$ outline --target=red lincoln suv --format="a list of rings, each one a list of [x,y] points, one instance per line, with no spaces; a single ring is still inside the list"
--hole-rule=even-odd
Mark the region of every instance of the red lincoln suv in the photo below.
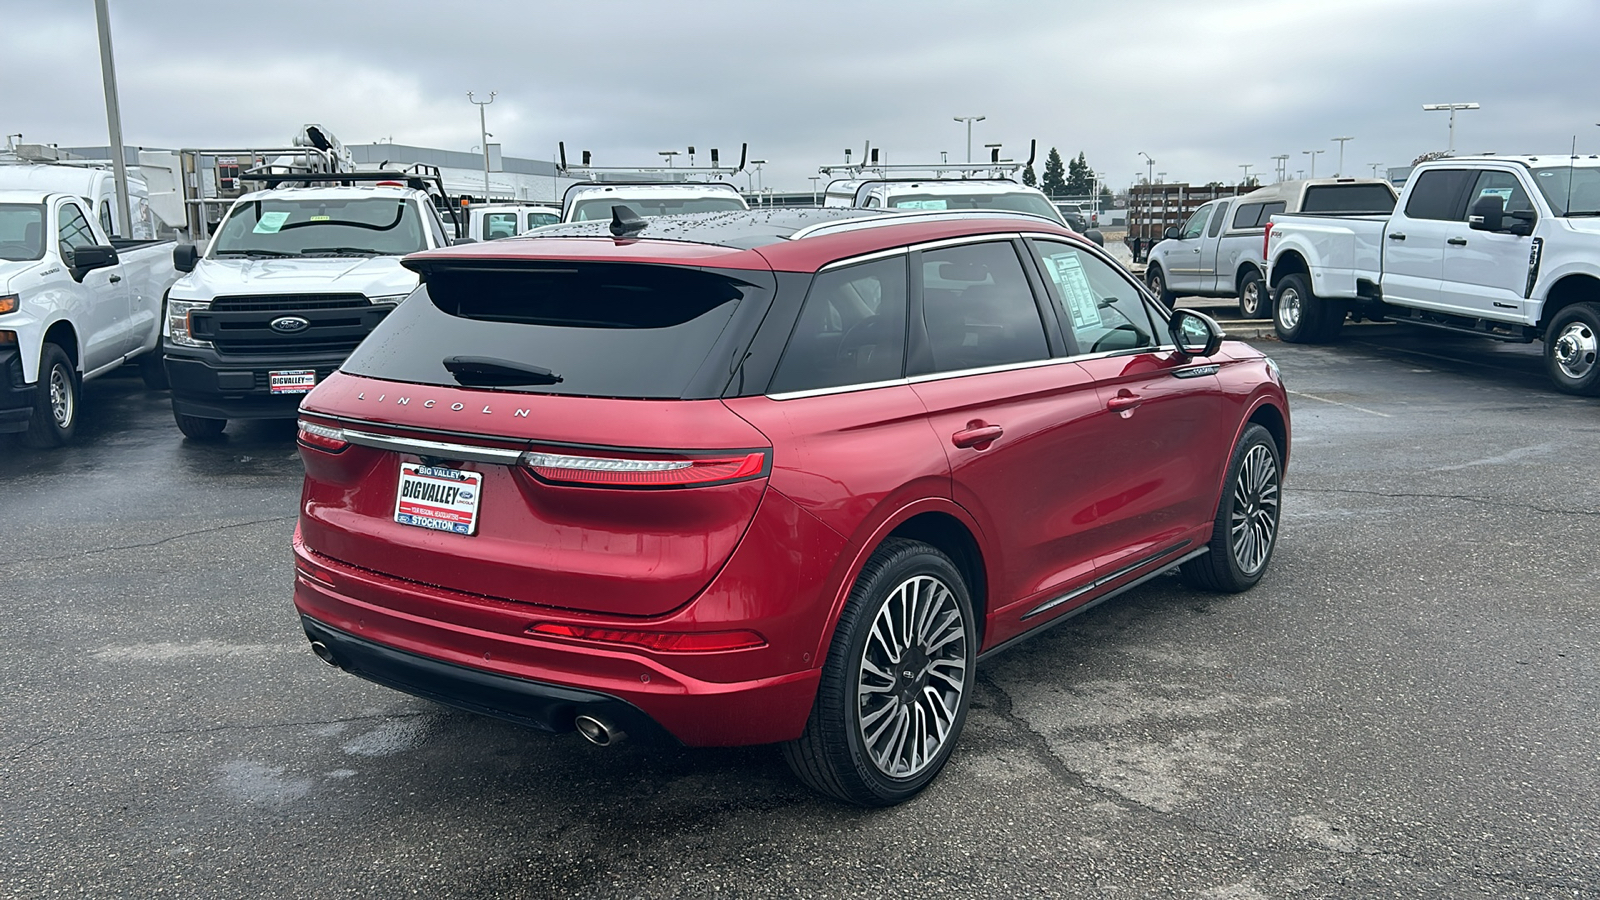
[[[1053,221],[1012,213],[905,213],[844,209],[722,212],[644,220],[617,206],[612,221],[567,225],[532,236],[428,251],[405,258],[423,282],[302,405],[298,436],[306,473],[296,542],[295,602],[315,653],[352,674],[446,704],[607,745],[627,735],[693,746],[781,743],[794,772],[813,788],[854,803],[885,806],[912,797],[942,769],[965,722],[979,660],[1175,566],[1194,587],[1240,592],[1260,580],[1274,550],[1290,418],[1276,365],[1196,312],[1165,310],[1100,249]]]

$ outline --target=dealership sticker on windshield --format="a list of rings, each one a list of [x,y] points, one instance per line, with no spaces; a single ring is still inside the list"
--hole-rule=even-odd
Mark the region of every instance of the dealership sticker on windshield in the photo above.
[[[279,232],[283,225],[290,215],[288,211],[269,211],[261,214],[259,221],[252,230],[256,233],[262,233],[271,234]]]
[[[269,372],[269,390],[271,394],[302,394],[310,392],[316,383],[316,375],[315,370],[278,370]]]
[[[466,535],[475,534],[483,473],[406,463],[401,465],[394,518],[397,523]]]

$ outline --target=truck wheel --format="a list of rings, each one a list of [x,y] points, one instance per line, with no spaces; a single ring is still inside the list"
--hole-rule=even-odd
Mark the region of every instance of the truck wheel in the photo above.
[[[1311,293],[1306,277],[1302,274],[1296,273],[1284,277],[1280,283],[1273,308],[1274,329],[1282,341],[1293,343],[1313,343],[1321,340],[1325,303]]]
[[[1546,335],[1544,356],[1548,373],[1559,389],[1564,392],[1581,395],[1600,395],[1600,339],[1600,303],[1586,302],[1571,305],[1562,309],[1552,318]]]
[[[188,438],[201,441],[214,440],[221,436],[227,424],[227,420],[186,415],[173,410],[177,425],[182,433]]]
[[[76,371],[62,348],[55,343],[45,343],[42,348],[38,385],[33,409],[24,438],[29,447],[44,449],[63,445],[71,441],[75,433],[80,394],[80,385]]]
[[[1259,273],[1251,268],[1240,281],[1238,294],[1239,302],[1239,310],[1242,317],[1248,319],[1257,319],[1270,317],[1271,306],[1270,295],[1264,288]]]
[[[1270,561],[1278,533],[1281,508],[1281,455],[1272,434],[1259,424],[1249,424],[1245,430],[1232,456],[1209,543],[1209,552],[1180,566],[1180,576],[1189,587],[1220,592],[1236,593],[1249,589],[1259,581]]]
[[[1146,272],[1146,283],[1152,293],[1156,295],[1159,300],[1170,309],[1177,298],[1168,289],[1164,274],[1159,265],[1150,264]]]
[[[147,389],[152,390],[164,390],[170,388],[170,383],[164,365],[163,355],[158,344],[155,349],[144,354],[138,358],[137,362],[140,374]]]
[[[786,761],[801,780],[817,791],[862,806],[884,807],[908,800],[933,780],[948,759],[961,732],[975,683],[977,644],[974,614],[963,578],[949,558],[931,545],[895,538],[884,543],[869,560],[854,585],[834,634],[810,717],[800,738],[782,746]]]

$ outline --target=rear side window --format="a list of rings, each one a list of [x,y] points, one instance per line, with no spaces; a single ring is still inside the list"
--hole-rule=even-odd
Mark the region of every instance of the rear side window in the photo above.
[[[1079,353],[1100,353],[1158,346],[1157,332],[1148,307],[1137,288],[1108,265],[1089,253],[1068,245],[1042,241],[1034,244],[1041,265],[1051,283],[1064,321],[1071,330]]]
[[[1222,202],[1218,206],[1212,219],[1210,227],[1208,231],[1208,237],[1216,237],[1220,232],[1228,210],[1229,202]]]
[[[518,213],[513,212],[506,213],[487,213],[484,218],[484,230],[483,239],[488,240],[512,236],[518,233],[517,228]]]
[[[409,383],[494,388],[522,392],[629,398],[681,398],[702,386],[695,379],[743,302],[766,302],[771,290],[743,279],[761,277],[759,273],[728,273],[654,265],[562,264],[539,268],[457,269],[439,267],[425,275],[425,284],[384,320],[342,366],[349,373]],[[708,370],[722,379],[706,390],[718,394],[732,371],[726,363]],[[470,364],[490,374],[462,374],[462,357],[477,361]],[[535,373],[528,383],[510,383],[521,373]]]
[[[1332,185],[1315,185],[1307,187],[1301,212],[1314,213],[1385,214],[1392,212],[1396,201],[1391,191],[1382,185],[1372,184],[1336,184]]]
[[[1049,356],[1045,334],[1033,293],[1012,244],[995,242],[953,247],[921,253],[923,314],[935,371],[953,371],[1043,359]]]
[[[1243,204],[1237,209],[1231,228],[1236,229],[1245,229],[1262,228],[1269,222],[1272,215],[1285,212],[1286,203],[1282,201],[1274,201],[1266,203],[1255,203]]]
[[[893,380],[903,376],[906,321],[906,258],[902,256],[823,272],[814,279],[769,390],[773,394]]]
[[[1429,170],[1418,175],[1405,207],[1405,215],[1412,219],[1464,220],[1463,193],[1475,174],[1469,170]]]

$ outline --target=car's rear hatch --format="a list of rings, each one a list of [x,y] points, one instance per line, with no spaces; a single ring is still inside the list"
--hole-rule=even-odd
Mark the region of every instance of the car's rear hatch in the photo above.
[[[300,529],[307,548],[325,557],[393,577],[498,600],[614,615],[660,616],[694,598],[732,555],[760,504],[770,466],[770,442],[717,399],[771,295],[771,272],[544,261],[540,264],[438,265],[425,272],[425,287],[406,301],[303,406],[301,437],[307,474]]]

